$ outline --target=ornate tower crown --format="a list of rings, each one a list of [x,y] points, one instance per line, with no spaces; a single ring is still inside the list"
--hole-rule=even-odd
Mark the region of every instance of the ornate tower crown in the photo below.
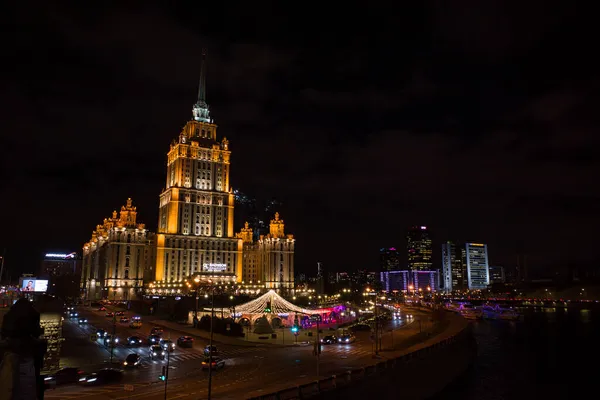
[[[206,57],[206,53],[203,48],[202,57],[201,67],[200,74],[200,78],[197,102],[193,105],[193,119],[197,121],[211,123],[208,104],[206,102],[206,63],[205,61]]]

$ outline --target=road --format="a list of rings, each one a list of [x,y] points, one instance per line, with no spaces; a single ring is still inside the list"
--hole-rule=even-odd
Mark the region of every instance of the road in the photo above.
[[[317,357],[313,355],[313,346],[281,347],[247,347],[217,344],[221,356],[226,359],[226,367],[213,373],[213,397],[217,399],[240,399],[268,393],[282,388],[333,375],[373,362],[373,346],[369,332],[356,332],[356,343],[345,345],[325,345],[319,359],[319,373],[317,377]],[[148,399],[164,399],[164,383],[157,380],[162,368],[168,361],[147,359],[148,345],[132,349],[117,347],[114,351],[114,359],[121,361],[132,351],[142,355],[143,361],[139,368],[125,371],[123,382],[119,384],[94,387],[67,386],[47,391],[44,398],[51,400],[81,398],[87,400],[139,398]],[[171,355],[169,366],[168,399],[194,399],[207,394],[207,371],[201,371],[202,351],[206,344],[203,339],[196,337],[194,348],[188,349],[177,348]],[[109,351],[99,342],[91,342],[90,337],[97,327],[112,332],[112,319],[104,317],[104,312],[91,312],[81,311],[89,320],[88,326],[78,326],[74,321],[65,322],[66,347],[70,348],[72,341],[80,353],[79,359],[73,356],[67,357],[68,364],[77,365],[90,372],[108,365]],[[403,341],[420,330],[416,323],[403,327],[408,321],[398,320],[391,322],[387,329],[404,327],[394,332],[394,342],[399,348]],[[141,330],[130,329],[127,324],[117,323],[116,331],[121,340],[129,336],[136,335],[145,339],[153,326],[146,322]],[[182,333],[165,329],[163,337],[175,340]],[[391,334],[384,335],[384,348],[390,348]],[[125,384],[133,386],[133,391],[125,391]],[[385,358],[392,353],[381,352],[381,356]],[[86,340],[89,350],[82,350]],[[419,318],[420,312],[414,311],[415,317]]]

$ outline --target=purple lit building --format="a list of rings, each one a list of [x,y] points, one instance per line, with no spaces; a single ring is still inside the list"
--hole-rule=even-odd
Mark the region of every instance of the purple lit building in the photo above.
[[[397,291],[409,291],[436,292],[439,287],[439,275],[438,271],[405,271],[386,271],[380,273],[380,279],[383,289],[388,292]]]

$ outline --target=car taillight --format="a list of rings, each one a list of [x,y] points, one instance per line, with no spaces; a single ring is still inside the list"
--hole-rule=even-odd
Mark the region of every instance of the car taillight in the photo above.
[[[85,373],[84,372],[83,370],[80,370],[76,373],[81,374]]]

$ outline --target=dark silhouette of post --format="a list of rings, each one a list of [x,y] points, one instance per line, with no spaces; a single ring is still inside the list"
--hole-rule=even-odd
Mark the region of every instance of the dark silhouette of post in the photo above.
[[[35,400],[44,398],[44,382],[40,375],[44,355],[47,350],[47,341],[38,338],[44,332],[40,325],[40,314],[27,299],[22,298],[15,303],[4,317],[1,330],[2,341],[0,343],[0,351],[3,360],[2,367],[4,369],[0,375],[9,382],[0,381],[0,385],[3,398],[9,399],[18,398]]]
[[[208,383],[208,400],[211,400],[212,388],[212,363],[213,357],[212,359],[213,345],[213,338],[214,316],[215,318],[214,309],[214,283],[211,282],[212,287],[211,290],[211,313],[210,328],[209,351],[209,360],[208,366],[209,370]]]

